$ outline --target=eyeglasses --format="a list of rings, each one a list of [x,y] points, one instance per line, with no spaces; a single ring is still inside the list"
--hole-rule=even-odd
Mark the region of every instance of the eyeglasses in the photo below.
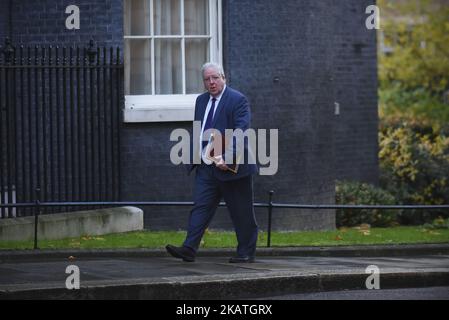
[[[203,78],[203,81],[206,82],[216,82],[222,77],[220,76],[214,75],[216,76],[211,76],[207,78]]]

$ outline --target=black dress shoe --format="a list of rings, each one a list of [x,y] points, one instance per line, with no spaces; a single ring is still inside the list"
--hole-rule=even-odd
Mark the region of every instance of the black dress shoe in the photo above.
[[[166,248],[167,252],[171,255],[176,258],[179,258],[186,262],[194,262],[195,260],[195,253],[190,248],[184,247],[178,247],[170,245],[167,245]]]
[[[231,257],[229,261],[229,263],[253,263],[255,260],[254,256],[245,256],[243,257]]]

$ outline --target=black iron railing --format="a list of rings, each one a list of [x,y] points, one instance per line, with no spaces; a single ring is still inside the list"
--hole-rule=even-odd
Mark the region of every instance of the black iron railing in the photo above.
[[[35,216],[35,222],[34,249],[38,249],[38,217],[44,211],[56,207],[105,207],[128,206],[134,206],[138,207],[145,206],[193,206],[194,202],[185,202],[155,201],[147,202],[143,201],[139,202],[134,201],[98,202],[43,202],[37,197],[35,202],[10,204],[0,204],[0,208],[10,209],[15,208],[32,208]],[[318,205],[277,203],[273,202],[274,191],[269,191],[268,203],[254,203],[254,207],[263,208],[268,208],[267,247],[271,247],[272,219],[274,209],[309,209],[313,210],[322,209],[372,209],[385,210],[383,209],[396,210],[449,210],[449,205]],[[226,206],[225,202],[220,202],[219,206]],[[36,196],[40,196],[40,192],[36,192]]]
[[[67,202],[118,201],[120,197],[120,172],[119,155],[121,116],[121,111],[123,104],[123,64],[118,48],[95,48],[92,40],[86,48],[32,47],[14,47],[8,39],[0,50],[0,204],[26,203],[34,201],[36,189],[40,190],[38,198],[45,202]],[[0,218],[32,215],[33,211],[29,207],[19,206],[8,207],[2,206],[0,210]],[[50,207],[52,212],[70,209],[65,207]]]

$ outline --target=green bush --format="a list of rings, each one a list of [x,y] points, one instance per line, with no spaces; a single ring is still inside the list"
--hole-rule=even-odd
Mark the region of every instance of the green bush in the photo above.
[[[434,219],[432,223],[428,223],[423,225],[424,228],[427,229],[449,229],[449,219],[444,219],[441,217],[436,218],[438,219]]]
[[[343,205],[395,205],[395,198],[388,192],[369,184],[357,182],[337,181],[336,186],[336,203]],[[367,209],[339,209],[337,212],[337,227],[351,227],[363,224],[368,224],[374,227],[387,227],[397,225],[397,211],[391,210]]]
[[[399,204],[419,204],[436,205],[449,203],[449,137],[440,130],[436,129],[427,123],[416,118],[412,120],[403,118],[394,119],[389,118],[382,120],[379,137],[380,183],[383,188],[393,195]],[[401,212],[399,223],[404,224],[419,224],[428,223],[439,216],[448,216],[448,212],[438,211],[420,211],[413,211]]]
[[[408,122],[416,122],[417,118],[420,124],[426,124],[421,128],[433,128],[437,131],[441,131],[445,133],[449,132],[449,106],[444,102],[444,98],[440,95],[433,94],[423,88],[412,90],[404,90],[398,83],[392,82],[388,88],[383,88],[379,90],[379,105],[381,118],[388,123],[392,122],[398,122],[397,119],[407,119]]]

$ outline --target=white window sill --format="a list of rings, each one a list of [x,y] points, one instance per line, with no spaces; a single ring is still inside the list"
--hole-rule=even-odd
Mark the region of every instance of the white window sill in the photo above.
[[[194,113],[195,101],[199,94],[194,94],[192,95],[167,95],[153,96],[149,95],[131,96],[125,96],[124,123],[130,123],[157,122],[167,122],[190,121],[194,121]]]

